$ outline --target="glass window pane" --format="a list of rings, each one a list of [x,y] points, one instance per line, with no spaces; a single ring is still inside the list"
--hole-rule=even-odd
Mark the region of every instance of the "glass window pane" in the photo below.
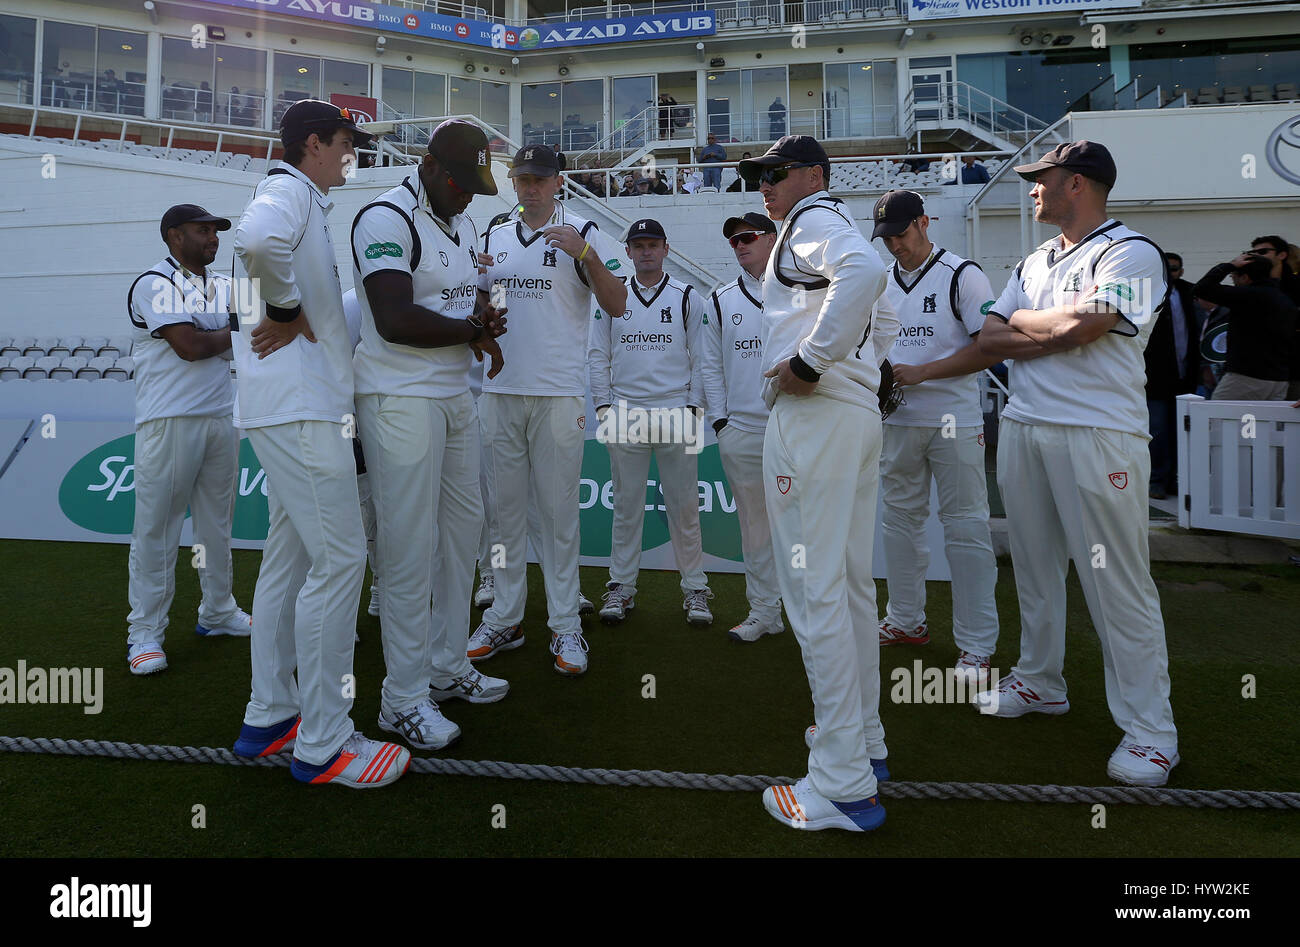
[[[274,56],[273,74],[274,80],[274,109],[272,125],[278,127],[281,116],[291,103],[303,99],[320,97],[320,60],[314,57],[308,57],[277,51]]]
[[[212,85],[216,51],[213,45],[195,49],[189,38],[181,39],[163,37],[162,43],[162,68],[161,119],[166,120],[193,121],[210,121],[213,108]]]
[[[216,74],[217,106],[219,118],[227,124],[258,128],[262,127],[267,100],[265,87],[266,51],[217,44],[216,49]]]
[[[556,148],[560,147],[561,102],[560,93],[562,84],[556,83],[524,84],[521,91],[523,145],[543,144]]]
[[[360,96],[370,96],[369,66],[365,64],[324,59],[322,63],[323,73],[321,98],[327,101],[332,93],[336,93]]]
[[[80,109],[93,108],[95,77],[94,67],[95,45],[95,32],[93,27],[46,21],[44,28],[41,103],[58,107]]]
[[[744,140],[741,136],[745,130],[742,126],[739,70],[725,71],[711,71],[706,74],[706,97],[707,131],[716,135],[720,143]]]
[[[106,29],[98,29],[98,41],[96,110],[121,114],[143,115],[146,83],[147,54],[145,34]]]
[[[742,105],[746,118],[744,140],[775,140],[787,134],[789,117],[788,110],[785,67],[744,70],[742,76]]]
[[[620,130],[626,138],[620,147],[637,147],[645,143],[645,111],[655,104],[653,76],[615,77],[612,86],[612,98],[611,115],[615,130]]]
[[[413,113],[413,74],[412,70],[384,66],[382,74],[382,87],[381,120],[391,117],[411,117]],[[394,110],[400,115],[390,116],[388,110]]]
[[[873,135],[878,136],[895,136],[899,134],[897,95],[897,67],[894,61],[885,60],[873,62],[871,71],[873,92]]]
[[[569,152],[581,151],[595,145],[602,138],[603,118],[604,80],[571,81],[563,83],[561,98],[563,114],[563,128],[562,149]]]
[[[474,115],[478,114],[480,102],[479,81],[456,76],[451,78],[449,114],[459,115],[466,114]]]
[[[0,15],[0,102],[32,103],[35,66],[35,20],[16,16]]]
[[[485,81],[481,83],[481,111],[479,115],[483,121],[504,133],[508,131],[509,121],[509,88],[508,83]]]
[[[415,72],[414,77],[414,94],[413,117],[440,117],[447,114],[446,97],[446,88],[447,80],[445,75]]]

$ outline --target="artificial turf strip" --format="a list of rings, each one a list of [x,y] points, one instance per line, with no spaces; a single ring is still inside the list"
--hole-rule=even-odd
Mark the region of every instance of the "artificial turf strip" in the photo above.
[[[0,754],[0,856],[482,855],[854,855],[1275,856],[1300,854],[1294,812],[1108,806],[1106,829],[1094,829],[1089,805],[889,800],[887,825],[871,835],[793,832],[766,816],[756,793],[598,787],[458,777],[410,776],[374,794],[296,784],[285,770]],[[612,628],[587,620],[592,670],[569,680],[552,671],[539,573],[531,567],[526,646],[480,664],[482,671],[511,680],[512,693],[497,705],[445,704],[466,735],[443,756],[589,767],[800,776],[807,765],[801,734],[813,715],[797,643],[789,633],[744,646],[727,642],[724,631],[745,613],[742,576],[714,576],[713,628],[686,626],[675,574],[644,572],[630,620]],[[229,747],[238,729],[248,691],[247,640],[194,636],[198,583],[182,556],[167,648],[170,669],[156,676],[135,678],[125,668],[126,546],[3,541],[0,550],[9,624],[0,640],[0,665],[104,667],[105,709],[96,717],[71,706],[0,704],[0,732],[11,735]],[[1167,623],[1175,713],[1183,759],[1170,785],[1180,788],[1300,790],[1294,673],[1300,649],[1293,630],[1300,605],[1300,571],[1292,567],[1215,568],[1156,564]],[[968,706],[891,704],[890,671],[920,658],[928,668],[952,663],[949,585],[929,584],[932,644],[882,650],[882,713],[896,779],[1106,785],[1105,762],[1120,737],[1105,706],[1099,646],[1072,576],[1066,666],[1072,711],[1063,717],[984,718]],[[366,616],[362,597],[354,723],[375,738],[382,665],[377,619]],[[1016,656],[1019,626],[1010,566],[1002,562],[997,592],[1004,629],[995,665],[1006,671]],[[236,598],[249,608],[259,553],[235,552]],[[583,589],[597,602],[604,572],[583,569]],[[206,806],[207,829],[190,828],[194,804]],[[492,806],[506,806],[506,829],[491,829]],[[1258,697],[1242,698],[1242,675],[1254,674]],[[655,698],[642,698],[646,674],[654,674]]]

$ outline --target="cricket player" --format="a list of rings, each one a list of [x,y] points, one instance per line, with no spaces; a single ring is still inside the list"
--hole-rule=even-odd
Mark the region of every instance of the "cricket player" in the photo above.
[[[662,268],[670,247],[662,224],[650,218],[632,223],[624,242],[636,274],[626,279],[630,289],[624,311],[597,309],[591,324],[588,359],[591,390],[599,421],[598,437],[609,449],[613,489],[613,515],[610,579],[599,616],[607,625],[621,622],[635,605],[636,582],[640,564],[647,480],[652,450],[657,459],[672,548],[681,579],[687,622],[705,626],[714,620],[707,602],[712,596],[703,567],[698,485],[699,417],[707,406],[702,377],[705,302],[691,286],[669,277]]]
[[[1041,245],[1018,265],[985,321],[979,340],[982,352],[1011,359],[1011,395],[1001,420],[998,451],[999,487],[1004,500],[1021,617],[1021,658],[996,689],[980,695],[980,711],[1010,718],[1033,712],[1061,715],[1069,710],[1064,677],[1066,572],[1072,558],[1102,649],[1108,705],[1124,736],[1108,762],[1107,775],[1121,783],[1162,786],[1179,760],[1160,601],[1149,569],[1147,490],[1149,466],[1143,351],[1166,291],[1165,256],[1151,240],[1107,216],[1107,197],[1116,180],[1115,162],[1104,145],[1083,140],[1061,144],[1038,162],[1014,169],[1032,184],[1036,220],[1061,226],[1061,234]]]
[[[207,269],[219,250],[219,233],[230,229],[232,223],[192,204],[180,204],[166,211],[159,227],[169,255],[135,280],[128,293],[128,315],[134,328],[136,423],[135,446],[135,512],[129,560],[128,666],[134,675],[152,674],[168,668],[163,646],[173,596],[178,545],[187,507],[192,513],[201,598],[196,634],[249,636],[251,617],[233,599],[230,542],[237,468],[238,434],[232,425],[233,393],[230,376],[230,280]]]
[[[722,463],[735,498],[740,527],[749,615],[728,632],[729,639],[744,643],[784,631],[762,472],[763,437],[769,411],[762,397],[762,278],[776,238],[776,225],[767,216],[752,212],[725,220],[722,233],[732,247],[741,272],[735,281],[719,287],[710,296],[701,338],[703,351],[701,373]]]
[[[466,656],[474,566],[483,512],[479,483],[479,419],[469,387],[469,370],[475,356],[490,355],[493,376],[503,361],[492,329],[504,329],[494,310],[477,304],[477,234],[466,212],[475,194],[496,195],[486,134],[466,121],[446,121],[434,130],[417,172],[361,209],[351,228],[354,280],[361,286],[362,336],[354,358],[359,425],[377,518],[377,554],[384,583],[380,617],[387,673],[381,694],[380,728],[400,735],[411,746],[435,751],[458,739],[461,729],[443,716],[436,701],[456,698],[475,703],[494,703],[508,694],[508,682],[478,673]],[[430,599],[438,615],[436,637]]]
[[[377,566],[376,549],[376,520],[368,475],[360,438],[353,437],[353,448],[357,474],[357,484],[366,545],[367,559],[373,575],[367,612],[374,617],[379,617],[382,587]],[[360,339],[362,314],[355,287],[343,294],[343,306],[350,339],[354,353]]]
[[[868,831],[884,822],[872,760],[884,761],[887,755],[879,714],[879,630],[871,563],[880,451],[879,366],[896,328],[874,326],[873,312],[886,287],[886,267],[838,200],[825,193],[831,165],[822,145],[809,136],[784,136],[760,157],[739,163],[742,179],[759,185],[769,217],[782,223],[763,280],[763,333],[764,399],[771,409],[764,441],[763,471],[778,579],[787,615],[801,648],[815,707],[808,775],[792,785],[767,788],[762,799],[769,814],[795,828]]]
[[[540,560],[545,585],[555,671],[576,676],[587,669],[587,648],[579,617],[579,484],[585,437],[585,350],[587,326],[593,295],[599,307],[622,313],[628,291],[615,273],[622,266],[618,249],[593,223],[576,215],[555,199],[562,185],[557,155],[545,145],[531,145],[517,151],[509,174],[520,204],[509,216],[487,229],[482,252],[492,262],[478,284],[483,303],[494,300],[512,311],[512,330],[502,341],[505,370],[484,378],[480,417],[495,505],[490,540],[503,544],[503,561],[493,564],[494,598],[468,645],[470,659],[479,660],[523,644],[530,491],[536,503]]]
[[[881,466],[883,501],[882,535],[887,574],[888,606],[880,627],[880,645],[927,644],[925,577],[929,563],[923,528],[929,513],[931,479],[937,484],[945,551],[952,575],[953,637],[958,648],[957,669],[977,678],[982,668],[987,674],[999,631],[994,593],[998,568],[990,537],[982,409],[977,373],[1000,359],[982,353],[976,339],[993,299],[989,281],[977,264],[934,245],[928,237],[929,220],[920,194],[907,190],[891,190],[875,204],[873,238],[881,238],[894,259],[885,293],[900,321],[900,331],[889,353],[896,384],[906,387],[904,402],[883,422]]]
[[[301,782],[371,788],[393,783],[409,768],[410,752],[397,745],[367,739],[351,722],[354,634],[366,560],[351,434],[354,386],[351,343],[342,306],[342,293],[328,221],[329,189],[342,185],[355,159],[354,145],[368,141],[347,110],[319,100],[300,100],[285,110],[279,131],[286,155],[258,186],[235,231],[236,270],[257,283],[260,295],[253,311],[240,311],[231,323],[238,384],[235,415],[265,469],[269,499],[269,529],[255,592],[251,693],[235,752],[252,758],[293,748],[291,774]],[[241,310],[254,296],[237,293]]]

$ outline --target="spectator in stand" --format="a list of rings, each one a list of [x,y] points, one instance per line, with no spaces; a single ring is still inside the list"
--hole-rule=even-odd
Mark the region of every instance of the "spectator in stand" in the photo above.
[[[663,172],[656,171],[652,179],[646,179],[650,186],[649,192],[658,195],[672,194],[672,187],[666,179]]]
[[[699,168],[694,167],[680,170],[679,175],[678,189],[689,194],[696,194],[705,184],[705,179]]]
[[[206,122],[212,120],[213,104],[213,93],[207,81],[202,81],[196,95],[196,116],[198,120]]]
[[[975,156],[963,155],[962,160],[963,166],[960,171],[960,184],[976,184],[987,183],[990,179],[988,171],[982,164],[978,164]],[[959,180],[952,180],[944,182],[948,184],[956,184]],[[904,160],[903,164],[908,165],[911,163]]]
[[[726,149],[718,143],[715,133],[708,133],[706,147],[700,152],[699,159],[700,163],[717,163],[727,161]],[[721,190],[721,168],[704,168],[702,174],[703,186],[711,187]]]
[[[624,176],[622,187],[616,196],[623,197],[635,196],[640,192],[638,188],[638,183],[631,173]]]
[[[905,159],[900,163],[912,172],[917,173],[929,170],[931,162],[928,158],[917,158],[913,159]],[[910,145],[908,151],[908,155],[914,155],[918,153],[915,145]]]
[[[786,115],[787,109],[778,95],[768,109],[769,127],[769,138],[776,140],[786,135]]]
[[[1295,270],[1300,261],[1293,246],[1280,236],[1271,235],[1257,238],[1251,243],[1251,253],[1267,258],[1272,265],[1270,277],[1278,281],[1280,289],[1296,304],[1300,307],[1300,279]],[[1289,387],[1287,396],[1288,400],[1300,399],[1300,334],[1292,337]],[[1300,333],[1300,321],[1298,321],[1295,332]]]
[[[671,132],[674,116],[673,106],[677,105],[675,98],[668,93],[661,93],[658,97],[657,103],[658,107],[658,116],[659,136],[660,140],[667,140],[671,138]]]
[[[759,189],[758,185],[745,182],[741,177],[738,176],[726,190],[728,192],[755,191]],[[748,160],[752,158],[752,154],[747,151],[742,154],[741,160]]]
[[[1244,252],[1230,262],[1215,265],[1194,287],[1197,296],[1229,307],[1226,371],[1213,393],[1213,400],[1271,401],[1284,399],[1287,395],[1297,308],[1270,276],[1271,266],[1267,257]],[[1230,272],[1235,286],[1219,285]]]
[[[123,90],[122,83],[117,79],[114,69],[107,69],[98,84],[98,110],[103,111],[115,112],[119,110],[121,94]]]
[[[1201,358],[1198,344],[1203,310],[1195,304],[1192,284],[1183,278],[1183,261],[1178,253],[1166,253],[1170,284],[1169,297],[1159,309],[1144,355],[1146,370],[1146,391],[1149,419],[1151,465],[1149,491],[1152,499],[1162,499],[1177,491],[1177,459],[1175,421],[1176,396],[1194,392],[1199,381]]]

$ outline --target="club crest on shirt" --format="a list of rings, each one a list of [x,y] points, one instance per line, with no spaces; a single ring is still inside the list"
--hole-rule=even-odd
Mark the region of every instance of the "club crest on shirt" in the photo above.
[[[439,250],[439,259],[441,264],[444,268],[448,266],[450,261],[445,251]]]
[[[790,476],[776,476],[776,484],[779,491],[783,495],[788,493],[791,487],[792,482]]]
[[[667,323],[671,324],[672,320],[671,308],[665,307],[660,310],[661,323]]]
[[[1082,291],[1082,285],[1083,275],[1081,271],[1075,271],[1068,275],[1066,284],[1063,289],[1064,292],[1068,292],[1077,293]]]
[[[544,250],[542,266],[555,268],[557,264],[556,262],[557,250],[555,249]]]
[[[977,442],[981,447],[985,445],[985,437],[982,432],[977,435]]]
[[[506,260],[508,255],[507,251],[500,251],[496,256],[496,262],[501,263]]]
[[[733,313],[731,317],[731,321],[733,322],[733,325],[739,326],[743,320],[743,315],[740,313]]]
[[[1128,476],[1127,472],[1114,472],[1109,474],[1109,480],[1115,488],[1122,490],[1126,488],[1128,481]]]
[[[937,293],[933,293],[923,297],[923,314],[936,313],[936,299]]]
[[[585,429],[585,415],[577,417],[577,425],[580,430]]]
[[[622,315],[622,319],[630,321],[632,317],[632,313],[630,309],[626,309]]]

